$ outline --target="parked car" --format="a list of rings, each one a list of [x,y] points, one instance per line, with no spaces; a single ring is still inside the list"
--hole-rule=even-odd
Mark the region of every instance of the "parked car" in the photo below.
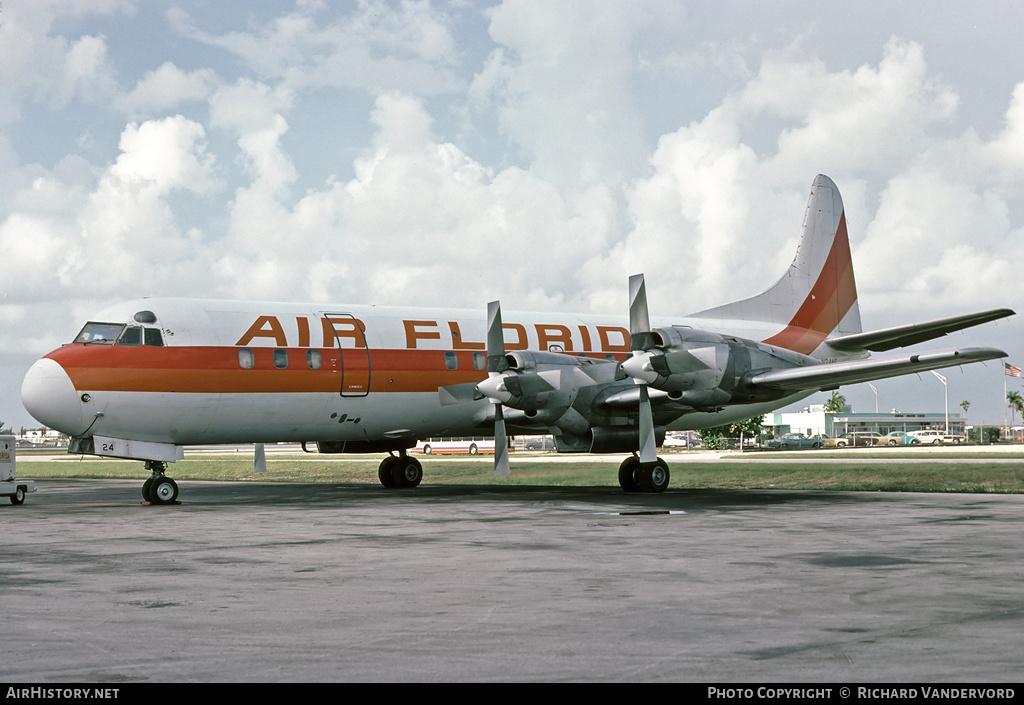
[[[869,432],[860,431],[848,433],[845,438],[850,446],[873,446],[887,443],[887,438],[876,432]]]
[[[544,450],[555,449],[556,446],[554,440],[551,436],[531,435],[516,440],[515,446],[529,451],[536,450]]]
[[[830,448],[843,447],[847,444],[844,439],[831,437],[825,434],[817,434],[811,437],[819,440],[822,448]]]
[[[822,448],[823,442],[821,435],[810,436],[800,433],[790,433],[784,435],[779,438],[770,440],[766,444],[768,448],[783,450],[798,448]]]
[[[946,433],[945,431],[936,429],[924,429],[926,430],[913,431],[909,434],[919,439],[921,443],[927,444],[938,445],[946,443],[958,444],[965,441],[964,436],[958,434]]]
[[[663,449],[679,449],[697,445],[699,444],[699,437],[695,434],[691,432],[668,432],[662,445]]]
[[[917,445],[921,444],[921,440],[915,436],[908,433],[897,431],[893,431],[888,434],[887,438],[887,442],[889,446],[904,445]]]

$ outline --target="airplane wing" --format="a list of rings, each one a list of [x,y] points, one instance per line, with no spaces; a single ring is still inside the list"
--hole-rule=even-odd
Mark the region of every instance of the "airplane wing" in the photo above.
[[[752,374],[744,383],[753,387],[773,389],[785,391],[828,390],[837,388],[841,385],[857,383],[993,359],[1007,357],[1007,352],[989,347],[966,347],[916,354],[908,354],[892,357],[841,362],[770,371]]]
[[[943,336],[956,331],[1013,315],[1013,310],[1002,308],[978,313],[946,318],[863,333],[859,333],[828,338],[825,342],[835,350],[845,352],[871,351],[882,352],[915,344]]]

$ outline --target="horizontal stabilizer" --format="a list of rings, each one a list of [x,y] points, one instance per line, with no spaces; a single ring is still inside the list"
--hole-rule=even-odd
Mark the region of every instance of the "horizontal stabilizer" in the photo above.
[[[983,312],[867,332],[828,338],[825,342],[835,350],[845,352],[873,351],[880,352],[911,345],[941,337],[949,333],[1013,315],[1013,310],[1002,308]]]
[[[842,385],[869,381],[1005,357],[1008,353],[991,347],[967,347],[963,348],[892,357],[832,363],[765,372],[753,375],[744,382],[754,387],[793,391],[822,390],[834,389]]]

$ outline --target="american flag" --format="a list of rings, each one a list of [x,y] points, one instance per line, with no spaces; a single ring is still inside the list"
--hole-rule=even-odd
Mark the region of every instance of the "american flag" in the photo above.
[[[1022,370],[1018,367],[1011,365],[1008,363],[1004,363],[1004,367],[1005,375],[1020,378]]]

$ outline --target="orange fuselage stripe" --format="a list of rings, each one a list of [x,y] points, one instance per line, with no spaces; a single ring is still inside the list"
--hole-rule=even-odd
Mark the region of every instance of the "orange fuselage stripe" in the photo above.
[[[289,348],[289,366],[285,370],[274,367],[272,348],[252,348],[256,364],[250,369],[241,368],[237,347],[164,347],[70,344],[47,355],[65,369],[76,389],[86,391],[209,393],[341,393],[342,371],[337,349],[319,349],[323,365],[318,369],[309,369],[306,364],[306,349]],[[439,387],[481,381],[487,372],[474,368],[473,351],[454,351],[459,365],[453,370],[446,367],[445,350],[369,350],[370,384],[366,390],[367,349],[344,349],[344,379],[347,390],[360,389],[364,392],[436,392]]]

